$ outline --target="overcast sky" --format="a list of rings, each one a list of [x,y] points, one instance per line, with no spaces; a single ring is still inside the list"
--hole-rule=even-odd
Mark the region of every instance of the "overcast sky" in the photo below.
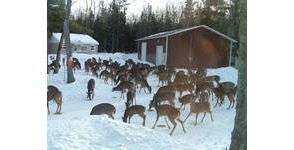
[[[183,1],[185,0],[128,0],[126,1],[130,3],[127,8],[127,16],[130,16],[131,14],[135,14],[139,15],[140,14],[142,10],[144,5],[151,4],[153,9],[155,10],[163,8],[165,8],[165,6],[167,3],[174,4],[177,6],[181,3],[185,2]],[[74,13],[76,13],[77,12],[79,8],[85,8],[86,4],[86,0],[73,0],[72,11]],[[103,0],[107,3],[109,3],[113,0]],[[98,7],[98,4],[100,0],[95,0]]]

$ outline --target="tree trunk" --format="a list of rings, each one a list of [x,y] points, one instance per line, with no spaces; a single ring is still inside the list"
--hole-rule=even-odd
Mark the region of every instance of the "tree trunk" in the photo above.
[[[60,55],[63,42],[64,38],[64,32],[62,32],[62,33],[58,47],[56,55],[56,58],[54,64],[54,72],[52,73],[57,74],[60,68]]]
[[[230,150],[246,150],[247,148],[247,9],[247,4],[246,0],[240,0],[238,4],[240,9],[239,12],[240,18],[239,16],[240,21],[239,32],[239,39],[240,39],[239,43],[239,47],[238,51],[239,55],[238,60],[238,69],[239,71],[238,82],[237,101],[236,112],[234,128],[232,133],[231,140]]]
[[[70,40],[69,23],[69,19],[71,8],[71,0],[67,0],[66,11],[64,25],[64,32],[63,30],[64,34],[66,50],[67,62],[72,61],[72,52]],[[67,65],[67,83],[71,83],[75,81],[74,75],[71,66]]]

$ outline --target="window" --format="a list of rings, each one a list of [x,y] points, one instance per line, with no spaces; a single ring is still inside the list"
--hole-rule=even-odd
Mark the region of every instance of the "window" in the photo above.
[[[91,46],[91,50],[94,51],[95,49],[94,50],[95,46]]]

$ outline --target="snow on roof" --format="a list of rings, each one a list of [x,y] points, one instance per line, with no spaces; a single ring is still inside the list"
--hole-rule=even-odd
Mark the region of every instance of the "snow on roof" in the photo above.
[[[237,43],[237,41],[228,36],[221,33],[205,25],[198,25],[200,26],[189,27],[191,28],[178,29],[170,31],[164,32],[159,33],[147,36],[136,40],[137,41],[152,39],[156,38],[160,38],[169,36],[180,33],[191,30],[199,28],[201,28],[201,27],[211,31],[231,41]]]
[[[79,34],[71,33],[70,36],[71,43],[76,44],[95,44],[99,45],[99,43],[94,39],[90,36],[86,34]],[[60,41],[61,35],[61,33],[53,33],[52,36],[51,42],[55,42],[55,43]]]

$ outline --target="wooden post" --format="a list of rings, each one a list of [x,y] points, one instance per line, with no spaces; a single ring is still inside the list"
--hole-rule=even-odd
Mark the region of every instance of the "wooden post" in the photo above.
[[[166,40],[165,45],[166,43],[165,50],[165,65],[167,66],[168,52],[168,37],[167,35]]]
[[[232,58],[232,41],[230,41],[230,53],[229,62],[229,66],[231,66]]]

